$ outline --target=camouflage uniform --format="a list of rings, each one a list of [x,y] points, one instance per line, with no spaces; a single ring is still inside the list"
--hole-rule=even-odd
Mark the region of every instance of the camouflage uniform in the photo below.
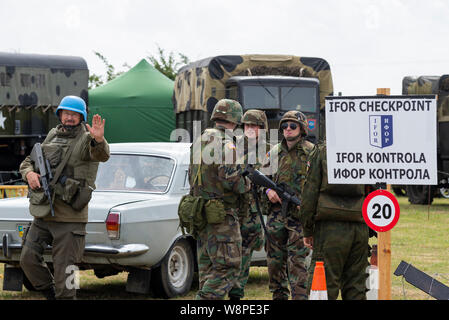
[[[207,223],[206,227],[199,234],[197,241],[197,249],[199,280],[199,289],[195,299],[223,299],[237,281],[241,260],[241,239],[238,212],[240,195],[248,191],[245,180],[241,175],[243,166],[236,164],[236,159],[231,163],[225,163],[230,154],[235,159],[235,147],[232,137],[226,135],[225,128],[217,125],[215,128],[206,129],[201,136],[201,141],[195,141],[193,148],[189,177],[192,195],[201,197],[206,200],[218,199],[224,206],[224,221],[216,223]],[[240,103],[232,100],[222,99],[216,105],[212,114],[211,120],[224,120],[238,124],[242,114]],[[221,156],[212,163],[206,164],[205,156],[216,156],[215,152],[221,152]],[[201,152],[201,164],[195,164],[194,159],[198,159],[196,152]],[[214,144],[216,148],[211,148]]]
[[[368,243],[369,235],[369,229],[362,216],[362,207],[365,195],[365,187],[361,185],[328,185],[327,174],[326,145],[322,144],[310,156],[310,167],[302,194],[302,202],[300,212],[300,219],[304,227],[304,237],[313,237],[313,248],[312,261],[309,269],[308,292],[310,289],[316,260],[324,261],[328,298],[332,300],[338,298],[339,290],[341,290],[341,296],[343,300],[366,300],[366,287],[369,247]]]
[[[240,216],[239,221],[242,240],[242,259],[239,278],[238,277],[239,286],[235,286],[229,293],[230,299],[239,299],[244,297],[244,289],[248,279],[252,255],[254,251],[258,251],[262,249],[264,245],[264,236],[259,215],[257,211],[256,202],[252,191],[244,194],[243,202],[250,204],[244,209],[248,212]],[[248,147],[247,143],[245,144],[246,150],[245,155],[245,164],[253,164],[255,169],[259,169],[263,160],[258,158],[259,152],[258,148],[264,148],[263,153],[264,157],[269,150],[271,150],[266,138],[269,132],[262,132],[259,140],[256,139],[257,146]],[[242,124],[249,124],[258,125],[260,129],[268,130],[268,122],[264,111],[254,109],[246,111],[242,118]],[[259,194],[259,203],[261,198],[261,194]],[[255,159],[256,163],[250,163],[254,161]]]
[[[298,218],[298,208],[290,202],[285,218],[282,214],[280,204],[269,203],[269,213],[267,219],[267,231],[272,241],[266,241],[267,258],[269,277],[269,287],[274,299],[285,300],[289,297],[288,283],[290,284],[292,300],[307,300],[306,287],[307,273],[305,263],[305,259],[309,252],[303,243],[303,232],[301,224]],[[277,155],[279,163],[277,170],[273,175],[273,181],[278,184],[283,183],[299,198],[301,194],[302,188],[308,167],[308,154],[313,150],[314,145],[302,138],[293,146],[289,150],[285,138],[270,150],[270,157]],[[294,121],[300,124],[302,136],[307,135],[307,126],[304,115],[297,111],[290,111],[285,114],[280,123],[287,121]]]
[[[61,175],[67,178],[64,188],[59,181],[55,186],[54,209],[55,217],[49,215],[42,218],[35,218],[26,237],[20,259],[21,266],[25,274],[36,289],[45,292],[56,289],[56,298],[74,298],[76,294],[75,289],[66,287],[66,280],[68,276],[66,268],[79,262],[83,256],[88,215],[88,205],[80,210],[74,209],[68,202],[67,187],[70,181],[77,180],[81,186],[95,188],[95,181],[99,161],[106,161],[109,157],[109,147],[106,140],[97,144],[90,135],[83,122],[72,130],[64,131],[61,124],[51,130],[42,144],[43,153],[49,161],[53,172],[61,161],[71,145],[75,144],[73,151]],[[52,257],[54,269],[54,276],[49,270],[42,256],[47,245],[52,245]],[[20,164],[20,171],[25,181],[28,173],[36,170],[29,156]],[[30,211],[41,209],[50,205],[33,205],[31,195],[30,202]],[[72,194],[73,198],[77,196]]]

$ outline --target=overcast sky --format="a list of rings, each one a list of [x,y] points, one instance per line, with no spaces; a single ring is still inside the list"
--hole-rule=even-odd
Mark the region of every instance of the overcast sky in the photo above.
[[[314,1],[264,0],[165,0],[161,1],[135,0],[20,1],[0,0],[0,51],[81,56],[86,60],[91,73],[104,74],[106,69],[92,51],[99,51],[119,70],[126,70],[122,64],[133,66],[150,54],[156,54],[158,45],[167,51],[179,52],[188,56],[192,61],[215,55],[236,54],[285,54],[324,58],[329,62],[333,75],[335,94],[341,92],[345,95],[374,95],[378,87],[391,88],[391,94],[401,94],[402,77],[409,75],[440,75],[449,73],[449,1],[441,0],[420,1],[416,0],[318,0]]]

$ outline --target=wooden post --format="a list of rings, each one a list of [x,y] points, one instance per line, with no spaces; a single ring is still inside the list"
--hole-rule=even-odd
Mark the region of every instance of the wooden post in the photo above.
[[[378,300],[391,300],[391,230],[384,232],[378,232],[378,259],[379,281]]]
[[[387,231],[385,232],[378,232],[378,261],[379,279],[379,283],[378,300],[391,300],[391,231]],[[377,88],[377,95],[390,95],[390,88]],[[389,184],[386,189],[391,193],[391,187]]]

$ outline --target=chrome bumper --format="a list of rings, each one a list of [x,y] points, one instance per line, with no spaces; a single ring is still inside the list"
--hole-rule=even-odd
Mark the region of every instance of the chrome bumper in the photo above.
[[[84,251],[84,255],[89,256],[103,257],[112,258],[119,258],[137,256],[146,253],[149,249],[148,245],[140,244],[127,244],[123,245],[114,247],[105,245],[86,245]],[[21,243],[10,243],[10,238],[8,234],[4,234],[0,243],[0,252],[3,257],[10,258],[12,251],[19,250],[23,249]],[[53,246],[47,246],[45,250],[51,252]]]

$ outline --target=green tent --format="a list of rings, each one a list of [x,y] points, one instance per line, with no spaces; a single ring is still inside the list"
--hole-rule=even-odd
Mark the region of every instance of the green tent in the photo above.
[[[174,82],[150,65],[146,60],[142,59],[137,65],[122,75],[102,86],[89,91],[89,124],[92,124],[92,116],[97,113],[106,119],[105,136],[108,142],[165,142],[170,141],[170,134],[175,128],[175,115],[171,98],[172,98]]]

